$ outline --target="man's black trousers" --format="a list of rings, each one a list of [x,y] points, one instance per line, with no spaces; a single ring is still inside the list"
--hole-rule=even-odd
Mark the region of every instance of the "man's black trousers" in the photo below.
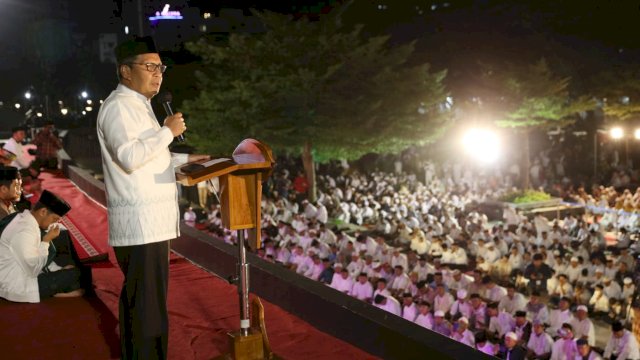
[[[115,254],[119,265],[125,277],[119,303],[119,313],[122,359],[167,359],[168,331],[167,295],[170,241],[162,241],[149,244],[130,246],[114,247]]]

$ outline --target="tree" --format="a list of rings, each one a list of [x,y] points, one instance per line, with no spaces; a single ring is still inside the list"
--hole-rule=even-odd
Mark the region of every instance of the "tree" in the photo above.
[[[602,108],[608,121],[625,121],[640,114],[640,81],[638,80],[640,75],[640,67],[626,65],[623,67],[615,67],[606,70],[594,76],[591,82],[591,87],[593,92],[602,103]]]
[[[490,90],[489,105],[496,117],[495,124],[500,127],[511,128],[518,132],[522,135],[523,160],[522,168],[523,176],[522,188],[530,189],[530,179],[529,175],[530,161],[529,135],[533,130],[554,127],[563,127],[576,121],[580,112],[595,108],[595,102],[586,96],[574,97],[570,95],[570,78],[558,76],[551,71],[546,61],[542,59],[534,64],[523,66],[509,65],[502,71],[487,70],[484,78]]]
[[[319,21],[293,20],[285,15],[270,13],[257,13],[268,30],[260,34],[232,34],[224,47],[203,39],[187,45],[188,49],[202,58],[204,67],[197,73],[199,94],[194,101],[185,101],[182,108],[189,117],[190,139],[199,149],[214,153],[228,153],[242,138],[255,137],[266,142],[277,151],[301,155],[310,188],[310,199],[315,200],[315,161],[334,159],[354,159],[371,152],[388,153],[397,152],[412,144],[424,144],[441,133],[449,117],[439,107],[448,95],[442,83],[445,71],[432,72],[426,62],[413,66],[406,64],[413,51],[413,43],[390,47],[387,37],[363,38],[360,25],[348,30],[343,27],[335,14],[323,15]]]

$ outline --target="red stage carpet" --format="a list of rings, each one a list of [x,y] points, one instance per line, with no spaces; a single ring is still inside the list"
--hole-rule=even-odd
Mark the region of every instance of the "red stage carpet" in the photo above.
[[[119,357],[117,310],[122,277],[111,248],[106,245],[107,226],[105,209],[89,199],[68,180],[47,176],[42,187],[54,191],[73,205],[82,204],[74,214],[73,223],[84,233],[96,242],[96,246],[108,250],[111,263],[93,269],[97,298],[57,299],[48,299],[39,304],[18,304],[0,300],[0,339],[1,359],[107,359]],[[182,257],[172,255],[170,268],[169,299],[170,326],[169,349],[169,359],[210,359],[228,351],[226,332],[239,328],[239,309],[236,288],[195,266]],[[267,330],[274,352],[285,359],[370,359],[374,357],[340,340],[319,331],[300,319],[263,300]]]

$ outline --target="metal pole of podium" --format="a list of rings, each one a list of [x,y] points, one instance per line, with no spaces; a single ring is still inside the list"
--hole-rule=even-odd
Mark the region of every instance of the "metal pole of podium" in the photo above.
[[[249,301],[249,266],[246,260],[245,235],[244,230],[237,230],[238,246],[238,261],[237,265],[238,279],[238,285],[237,283],[239,297],[240,311],[240,334],[246,337],[249,333],[250,324]]]

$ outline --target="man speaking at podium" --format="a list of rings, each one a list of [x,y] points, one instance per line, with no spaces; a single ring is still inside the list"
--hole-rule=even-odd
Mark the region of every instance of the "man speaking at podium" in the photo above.
[[[168,116],[161,127],[153,112],[150,101],[159,92],[166,67],[162,62],[152,37],[137,37],[119,44],[116,48],[118,86],[103,103],[98,114],[97,131],[101,148],[103,168],[107,196],[109,227],[109,244],[113,247],[120,267],[125,277],[119,303],[120,338],[123,359],[167,359],[168,330],[167,297],[170,240],[179,236],[179,220],[178,197],[174,167],[188,162],[209,159],[207,155],[171,154],[168,147],[174,138],[182,134],[187,129],[181,113]]]

